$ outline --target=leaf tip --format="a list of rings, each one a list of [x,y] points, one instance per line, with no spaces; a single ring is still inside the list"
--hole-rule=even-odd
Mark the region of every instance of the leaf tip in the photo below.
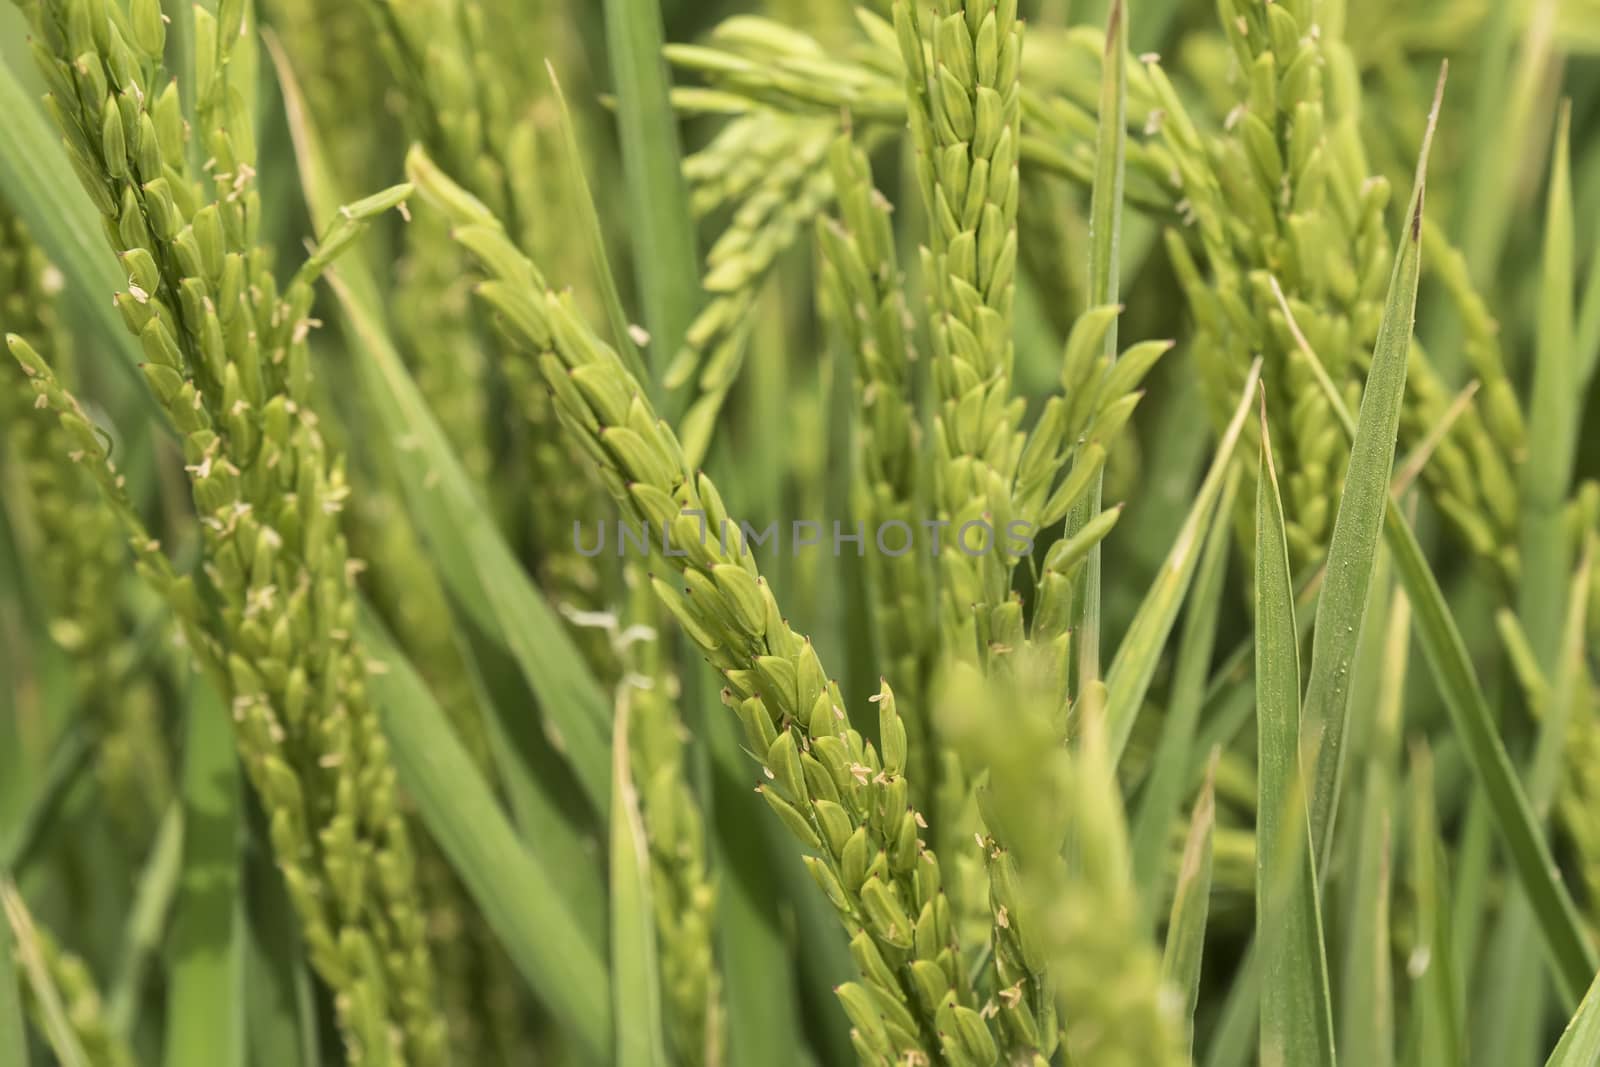
[[[1263,471],[1272,485],[1278,484],[1271,444],[1265,383],[1258,380],[1257,385],[1258,410],[1261,436],[1261,460]]]
[[[1113,0],[1108,16],[1106,32],[1105,53],[1109,58],[1118,47],[1119,37],[1124,16],[1124,0]]]

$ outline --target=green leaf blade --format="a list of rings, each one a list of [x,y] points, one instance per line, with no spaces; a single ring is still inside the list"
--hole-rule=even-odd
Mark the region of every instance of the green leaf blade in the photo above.
[[[1591,1067],[1600,1061],[1600,975],[1596,976],[1577,1012],[1568,1023],[1559,1042],[1544,1067]]]
[[[1091,306],[1108,307],[1118,304],[1120,288],[1120,245],[1125,179],[1127,86],[1127,20],[1124,0],[1111,0],[1102,61],[1096,151],[1097,166],[1091,194],[1089,285]],[[1079,691],[1101,678],[1100,648],[1101,630],[1101,547],[1098,543],[1091,547],[1086,566],[1082,617],[1079,639]],[[1096,475],[1087,501],[1073,512],[1082,519],[1078,528],[1093,520],[1102,505],[1103,472]],[[1105,354],[1111,361],[1116,359],[1118,330],[1114,319],[1105,337]]]
[[[611,70],[618,103],[617,115],[623,158],[629,220],[645,253],[635,258],[635,272],[653,342],[654,359],[661,371],[682,345],[701,298],[695,236],[682,163],[676,115],[670,101],[669,76],[663,56],[664,36],[661,8],[657,0],[604,0],[603,12]]]
[[[1371,654],[1363,664],[1378,675],[1372,696],[1376,707],[1369,729],[1373,732],[1364,748],[1365,764],[1347,916],[1341,989],[1339,1047],[1348,1062],[1392,1067],[1395,1056],[1395,1011],[1392,966],[1391,892],[1393,879],[1393,844],[1397,759],[1410,640],[1410,606],[1403,592],[1395,591],[1389,603],[1372,605],[1383,613]]]
[[[1522,502],[1519,554],[1522,570],[1517,603],[1523,628],[1542,669],[1552,674],[1558,652],[1569,569],[1568,539],[1563,515],[1574,467],[1578,430],[1585,400],[1580,384],[1574,320],[1574,210],[1571,171],[1571,101],[1564,103],[1558,120],[1547,207],[1529,421],[1539,432],[1530,434],[1528,459],[1522,466]]]
[[[135,1013],[154,959],[167,937],[168,920],[178,893],[182,872],[183,814],[175,801],[168,806],[158,826],[155,839],[140,871],[125,926],[117,969],[106,999],[108,1025],[118,1033],[130,1039],[135,1029]]]
[[[1405,230],[1396,259],[1365,389],[1345,482],[1331,536],[1324,584],[1317,610],[1301,732],[1314,756],[1308,801],[1314,849],[1326,864],[1340,785],[1349,712],[1349,681],[1381,540],[1406,381],[1421,266],[1421,237],[1428,159],[1442,101],[1445,70],[1441,70],[1405,218]]]
[[[240,891],[239,828],[242,816],[242,798],[231,723],[225,705],[207,688],[197,690],[189,701],[181,785],[184,817],[183,862],[176,915],[171,939],[173,963],[168,976],[168,1005],[164,1067],[232,1067],[244,1061],[242,962],[238,955],[240,919],[236,912]]]
[[[562,136],[564,169],[589,247],[594,269],[614,343],[629,369],[649,391],[655,388],[655,380],[643,363],[619,292],[606,247],[604,232],[585,171],[576,126],[567,100],[553,65],[547,61],[547,70],[558,106]]]
[[[1162,975],[1165,982],[1183,996],[1181,1020],[1183,1051],[1192,1057],[1194,1014],[1198,1000],[1213,873],[1213,835],[1215,824],[1215,775],[1216,757],[1214,753],[1205,784],[1195,804],[1169,920],[1162,963]]]
[[[1166,642],[1199,564],[1206,530],[1216,512],[1259,380],[1262,361],[1256,360],[1248,373],[1233,418],[1220,440],[1212,464],[1174,544],[1124,636],[1106,676],[1106,698],[1110,754],[1115,764],[1125,751]]]
[[[1412,751],[1412,876],[1418,940],[1407,968],[1414,981],[1410,1062],[1419,1065],[1466,1062],[1456,991],[1457,979],[1451,952],[1450,914],[1435,803],[1432,756],[1425,744],[1418,744]]]
[[[1256,887],[1256,935],[1263,952],[1259,1058],[1265,1067],[1330,1067],[1334,1062],[1332,1019],[1314,858],[1309,835],[1299,743],[1300,671],[1293,588],[1283,516],[1263,404],[1262,415],[1262,456],[1259,474],[1256,521],[1256,679],[1258,734],[1258,769]]]
[[[610,856],[611,860],[611,946],[615,1031],[615,1062],[621,1067],[666,1067],[668,1062],[662,1030],[662,1001],[651,885],[651,867],[648,844],[631,769],[628,699],[619,698],[612,743],[613,758]]]
[[[1189,782],[1188,765],[1214,653],[1232,532],[1232,523],[1241,469],[1234,464],[1220,498],[1201,555],[1180,638],[1169,706],[1161,737],[1131,829],[1130,848],[1136,884],[1144,888],[1147,912],[1161,896],[1162,877],[1173,821],[1177,816],[1185,785]]]
[[[370,681],[401,784],[517,968],[565,1026],[590,1062],[604,1062],[612,1043],[609,977],[599,949],[585,940],[557,888],[565,872],[547,872],[523,846],[427,689],[370,613],[361,619],[359,630],[365,645],[387,668],[372,675]]]
[[[1390,507],[1385,514],[1385,536],[1402,583],[1411,601],[1424,653],[1470,767],[1490,811],[1495,829],[1512,858],[1511,869],[1533,906],[1545,947],[1555,965],[1558,982],[1567,1004],[1575,1007],[1600,963],[1576,905],[1563,880],[1503,742],[1468,649],[1413,529],[1398,508]],[[1355,422],[1338,391],[1314,354],[1305,349],[1317,383],[1349,438],[1355,435]]]

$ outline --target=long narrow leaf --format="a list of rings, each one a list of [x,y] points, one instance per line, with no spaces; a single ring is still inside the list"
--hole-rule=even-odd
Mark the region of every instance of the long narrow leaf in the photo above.
[[[1203,1062],[1205,1067],[1249,1067],[1256,1051],[1262,964],[1259,943],[1253,939],[1248,942],[1225,998],[1222,1009]]]
[[[1371,736],[1365,748],[1366,763],[1355,849],[1355,860],[1341,989],[1339,1047],[1347,1062],[1383,1067],[1394,1063],[1394,1008],[1390,912],[1396,767],[1410,639],[1410,608],[1403,592],[1395,591],[1375,647],[1381,658]]]
[[[1497,828],[1512,858],[1512,868],[1535,910],[1547,950],[1552,954],[1566,1002],[1573,1006],[1597,967],[1594,948],[1535,818],[1532,806],[1520,785],[1470,661],[1469,654],[1410,526],[1392,510],[1387,529],[1400,573],[1415,604],[1423,646],[1473,770],[1489,799]]]
[[[192,695],[188,706],[181,785],[184,817],[183,859],[179,905],[172,932],[173,963],[169,975],[164,1063],[167,1067],[236,1067],[244,1062],[245,1044],[241,1011],[243,966],[240,954],[242,923],[238,910],[241,857],[239,828],[242,824],[241,784],[228,708],[205,686]]]
[[[1566,615],[1557,645],[1557,656],[1554,678],[1548,689],[1550,699],[1544,710],[1533,767],[1528,782],[1529,797],[1537,815],[1542,819],[1548,817],[1564,778],[1566,758],[1569,754],[1570,726],[1584,708],[1588,672],[1586,637],[1590,625],[1588,592],[1595,565],[1596,535],[1592,530],[1582,558],[1566,594]]]
[[[1188,764],[1214,650],[1229,552],[1233,535],[1231,526],[1241,469],[1236,464],[1230,473],[1207,534],[1181,634],[1169,703],[1161,736],[1131,830],[1130,847],[1136,885],[1143,886],[1147,913],[1162,896],[1164,864],[1171,838],[1171,825],[1178,813],[1188,779]]]
[[[138,881],[124,932],[120,958],[114,980],[107,997],[107,1019],[112,1030],[126,1038],[131,1038],[136,1027],[137,1012],[151,965],[165,940],[182,870],[184,833],[184,815],[178,803],[174,801],[164,813]]]
[[[1522,626],[1538,662],[1547,673],[1553,673],[1560,639],[1570,569],[1564,509],[1573,473],[1578,431],[1585,398],[1579,388],[1574,329],[1574,215],[1570,151],[1571,102],[1564,104],[1558,121],[1547,211],[1529,422],[1538,431],[1529,435],[1527,460],[1522,466],[1522,497],[1519,557],[1521,568],[1517,607]]]
[[[1559,1042],[1544,1067],[1591,1067],[1600,1062],[1600,974],[1594,981],[1578,1010],[1568,1023]]]
[[[1521,193],[1519,174],[1543,164],[1543,138],[1537,135],[1551,102],[1543,90],[1558,47],[1555,29],[1558,0],[1539,0],[1525,5],[1492,5],[1484,27],[1486,63],[1475,78],[1479,83],[1475,103],[1473,141],[1464,157],[1472,162],[1465,175],[1465,202],[1459,205],[1463,251],[1476,279],[1488,278],[1502,256]],[[1520,41],[1514,61],[1511,57],[1513,45]]]
[[[1421,262],[1421,237],[1428,159],[1444,91],[1446,68],[1441,71],[1422,144],[1399,249],[1365,387],[1344,486],[1330,540],[1324,585],[1318,604],[1301,729],[1314,756],[1309,793],[1313,847],[1324,866],[1329,855],[1341,777],[1349,709],[1349,681],[1381,539],[1409,359]]]
[[[658,372],[682,345],[700,299],[698,265],[692,219],[682,165],[676,116],[669,99],[669,79],[663,56],[664,35],[659,0],[604,0],[603,9],[611,72],[617,95],[617,111],[628,202],[627,217],[641,253],[635,257],[635,270]]]
[[[1256,520],[1256,678],[1258,730],[1258,769],[1256,887],[1256,936],[1263,953],[1259,1056],[1264,1067],[1330,1067],[1334,1062],[1331,1010],[1314,857],[1310,840],[1299,745],[1300,671],[1293,587],[1276,472],[1274,468],[1263,400],[1261,423],[1262,441]]]
[[[1474,790],[1467,804],[1463,822],[1456,835],[1453,880],[1456,890],[1452,904],[1452,952],[1466,973],[1474,973],[1481,955],[1479,950],[1485,931],[1485,916],[1497,892],[1490,874],[1496,851],[1494,837],[1495,831],[1489,805],[1482,790]]]
[[[402,786],[508,954],[536,992],[569,1029],[590,1062],[602,1062],[612,1045],[611,1014],[606,968],[599,951],[582,936],[557,887],[565,872],[547,872],[526,851],[430,694],[376,620],[366,614],[358,629],[369,651],[385,666],[370,681]]]
[[[1108,307],[1118,303],[1120,292],[1120,254],[1126,151],[1127,69],[1127,12],[1124,0],[1112,0],[1108,10],[1099,87],[1098,125],[1096,139],[1096,170],[1091,194],[1089,286],[1091,306]],[[1114,356],[1118,347],[1116,323],[1111,324],[1105,343],[1105,354]]]
[[[615,1034],[615,1060],[619,1067],[665,1067],[667,1060],[662,1029],[662,1002],[650,878],[650,855],[631,771],[628,699],[619,698],[612,744],[613,751],[611,825],[611,948]]]
[[[1257,359],[1246,376],[1238,407],[1218,444],[1215,458],[1174,544],[1121,643],[1106,678],[1110,754],[1113,762],[1120,762],[1162,653],[1201,557],[1205,531],[1210,525],[1255,396],[1262,363]]]
[[[1111,0],[1102,59],[1096,153],[1097,166],[1091,195],[1089,288],[1091,306],[1108,307],[1118,304],[1120,289],[1120,242],[1123,206],[1126,145],[1127,70],[1127,20],[1124,0]],[[1101,627],[1101,547],[1098,542],[1091,547],[1085,568],[1083,614],[1078,639],[1080,692],[1101,677],[1100,651]],[[1094,518],[1101,508],[1103,471],[1096,473],[1086,504],[1074,511],[1083,517],[1078,529]],[[1104,340],[1107,358],[1116,359],[1118,331],[1113,320]],[[1121,751],[1113,740],[1113,762]]]
[[[1414,983],[1412,1002],[1413,1043],[1408,1060],[1417,1067],[1465,1063],[1461,1022],[1456,1004],[1454,971],[1448,925],[1449,911],[1441,859],[1443,850],[1434,805],[1433,759],[1425,744],[1419,744],[1413,749],[1412,832],[1412,878],[1417,938],[1406,968]]]
[[[1412,528],[1399,508],[1389,507],[1384,516],[1384,533],[1400,578],[1413,605],[1419,635],[1431,672],[1441,691],[1454,728],[1501,839],[1512,859],[1512,870],[1533,907],[1545,947],[1554,964],[1566,1005],[1573,1008],[1600,964],[1576,906],[1563,880],[1502,740],[1464,640]],[[1348,438],[1355,435],[1355,423],[1338,390],[1313,351],[1303,344],[1301,351]]]
[[[1215,813],[1214,777],[1217,756],[1214,752],[1206,782],[1196,802],[1184,851],[1166,936],[1162,968],[1163,980],[1183,997],[1182,1020],[1184,1053],[1192,1054],[1195,1007],[1198,1001],[1205,936],[1211,894]]]
[[[1207,685],[1196,752],[1191,753],[1189,765],[1189,782],[1196,788],[1205,771],[1205,761],[1214,746],[1229,747],[1250,720],[1254,707],[1254,682],[1253,671],[1254,639],[1251,633],[1238,643],[1217,667]],[[1313,580],[1303,584],[1296,598],[1296,618],[1302,644],[1310,634],[1312,611],[1320,585],[1320,576],[1314,576]]]
[[[547,70],[558,106],[563,138],[563,160],[571,195],[579,213],[590,252],[614,343],[629,369],[648,390],[653,390],[654,380],[644,365],[624,308],[606,248],[603,228],[598,215],[585,171],[576,129],[569,106],[553,65],[547,61]]]
[[[1486,960],[1495,981],[1483,984],[1474,1020],[1473,1056],[1476,1063],[1492,1064],[1532,1059],[1542,1046],[1542,1028],[1547,1018],[1548,1000],[1540,971],[1540,956],[1533,933],[1534,919],[1525,895],[1516,891],[1503,907]],[[1590,549],[1585,555],[1565,595],[1567,615],[1557,639],[1554,680],[1549,679],[1536,661],[1526,664],[1541,695],[1541,713],[1535,753],[1525,780],[1530,804],[1542,827],[1549,823],[1551,809],[1565,775],[1573,720],[1581,711],[1587,684],[1585,650],[1589,582],[1593,561]]]
[[[511,821],[525,844],[547,870],[565,872],[558,886],[585,935],[597,946],[605,943],[606,905],[599,840],[580,816],[585,813],[581,797],[572,797],[574,778],[560,755],[544,740],[536,717],[519,715],[516,710],[528,707],[527,689],[520,670],[505,650],[465,625],[463,662],[481,708],[511,709],[512,713],[481,715],[491,762],[485,781],[502,796]]]
[[[432,549],[447,584],[473,618],[505,643],[539,702],[552,744],[566,755],[595,810],[604,812],[608,805],[608,744],[596,718],[606,699],[564,626],[515,560],[474,491],[374,312],[335,276],[330,279],[368,358],[362,361],[362,377],[382,421],[396,436],[417,442],[417,455],[396,466],[402,474],[409,510]]]

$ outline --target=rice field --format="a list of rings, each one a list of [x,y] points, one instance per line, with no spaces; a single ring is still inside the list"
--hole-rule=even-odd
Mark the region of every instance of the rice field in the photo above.
[[[1597,1067],[1600,1041],[1600,5],[1583,0],[269,0],[11,0],[0,8],[0,793],[0,1067],[601,1067]]]

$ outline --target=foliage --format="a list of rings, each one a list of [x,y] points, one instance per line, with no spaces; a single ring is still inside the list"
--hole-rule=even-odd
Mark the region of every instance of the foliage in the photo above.
[[[0,14],[0,323],[10,354],[0,376],[0,950],[0,1065],[248,1064],[898,1065],[1589,1064],[1600,1059],[1596,932],[1600,924],[1600,242],[1600,92],[1592,75],[1600,14],[1582,2],[884,0],[842,1],[500,0],[12,0]]]

